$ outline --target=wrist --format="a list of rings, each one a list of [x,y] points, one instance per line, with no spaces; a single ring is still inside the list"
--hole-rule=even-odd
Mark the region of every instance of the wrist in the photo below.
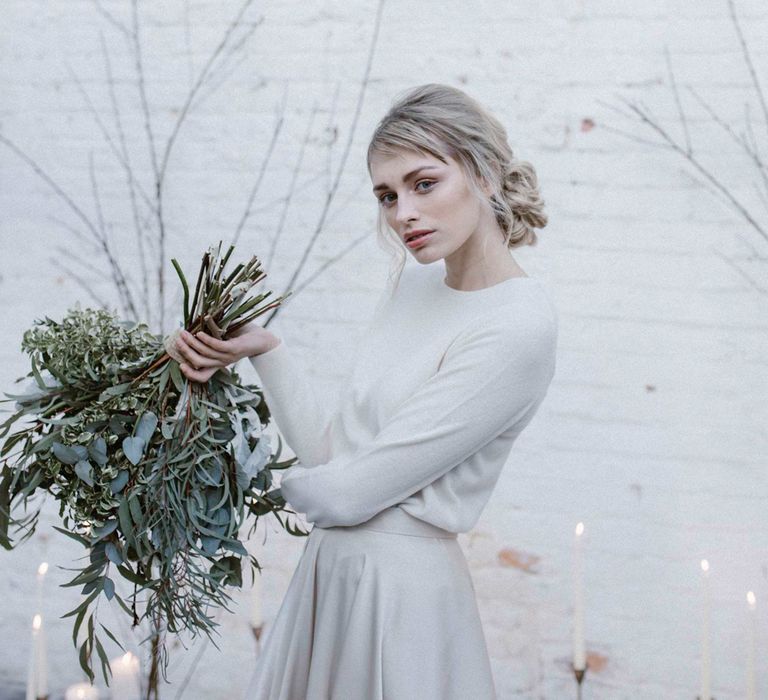
[[[264,343],[260,344],[259,347],[254,349],[248,353],[249,357],[257,357],[272,350],[282,343],[282,339],[275,335],[270,335]]]

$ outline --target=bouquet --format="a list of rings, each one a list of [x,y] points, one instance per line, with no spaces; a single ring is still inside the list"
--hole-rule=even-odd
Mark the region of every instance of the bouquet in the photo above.
[[[273,488],[273,473],[296,463],[296,458],[280,462],[281,442],[273,455],[264,429],[271,418],[259,387],[243,384],[234,369],[219,369],[206,384],[189,383],[183,376],[170,345],[142,324],[122,321],[106,310],[76,307],[58,322],[46,317],[23,334],[22,349],[30,358],[29,386],[22,394],[6,394],[16,410],[0,427],[0,524],[0,545],[9,550],[34,533],[41,509],[28,513],[28,501],[39,492],[50,493],[59,503],[63,527],[54,528],[88,548],[88,561],[65,586],[82,586],[83,601],[63,617],[74,616],[73,643],[79,647],[79,663],[93,683],[92,654],[97,652],[106,684],[111,668],[94,622],[100,596],[116,601],[136,626],[146,617],[152,626],[153,667],[162,663],[164,679],[167,666],[165,632],[204,631],[210,639],[215,626],[208,606],[227,608],[229,586],[241,587],[243,559],[260,571],[259,561],[249,555],[238,535],[241,524],[271,513],[291,535],[308,535],[280,515],[288,510],[278,488]],[[281,302],[289,295],[264,303],[272,292],[251,296],[249,290],[265,276],[256,257],[225,272],[233,247],[222,256],[221,243],[204,254],[191,301],[187,281],[177,261],[172,260],[184,291],[184,326],[191,334],[203,329],[222,339]],[[131,596],[119,596],[114,583],[119,577],[131,583]],[[104,624],[98,625],[119,647],[124,648]],[[10,528],[22,536],[14,543]],[[24,515],[15,515],[23,503]]]

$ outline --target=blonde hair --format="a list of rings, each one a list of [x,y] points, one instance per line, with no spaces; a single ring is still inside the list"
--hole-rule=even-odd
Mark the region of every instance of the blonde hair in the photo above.
[[[403,150],[429,154],[447,164],[446,155],[459,163],[469,185],[480,201],[490,204],[505,238],[505,243],[509,249],[538,243],[535,229],[546,226],[548,218],[543,209],[544,202],[540,196],[536,171],[530,162],[516,159],[509,144],[506,130],[500,121],[474,99],[460,89],[445,84],[429,83],[411,89],[398,95],[395,102],[378,124],[371,138],[367,153],[367,168],[371,175],[371,160],[374,153],[392,156]],[[407,258],[398,239],[387,225],[379,207],[377,226],[379,243],[393,250],[399,260],[398,279]],[[490,198],[480,189],[483,181],[493,190]]]

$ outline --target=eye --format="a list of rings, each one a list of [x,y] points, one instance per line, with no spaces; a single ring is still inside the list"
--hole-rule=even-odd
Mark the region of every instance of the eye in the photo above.
[[[417,183],[415,187],[418,189],[419,185],[426,184],[428,187],[421,190],[421,192],[426,192],[431,190],[436,181],[426,180],[422,180]],[[386,206],[392,203],[393,200],[387,200],[386,198],[390,196],[393,193],[386,193],[379,198],[380,203]]]

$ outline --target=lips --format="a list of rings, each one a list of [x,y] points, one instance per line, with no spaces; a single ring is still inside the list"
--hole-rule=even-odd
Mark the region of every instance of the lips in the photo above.
[[[410,241],[413,237],[421,234],[430,233],[434,230],[426,229],[419,229],[421,230],[416,230],[406,233],[404,239],[406,243]]]

